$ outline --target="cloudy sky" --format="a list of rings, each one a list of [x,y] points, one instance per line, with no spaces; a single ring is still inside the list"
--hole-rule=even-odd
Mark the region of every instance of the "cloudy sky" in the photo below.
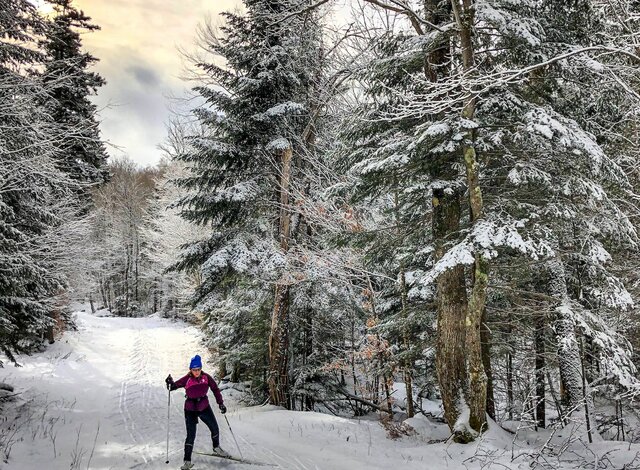
[[[214,19],[222,11],[238,8],[240,0],[77,0],[73,2],[94,20],[102,29],[83,36],[84,47],[101,60],[94,68],[108,81],[94,101],[99,107],[103,137],[110,142],[109,151],[111,156],[126,154],[142,166],[157,163],[162,155],[156,146],[163,142],[172,104],[170,96],[184,96],[188,86],[180,77],[184,76],[185,64],[178,49],[195,50],[196,28],[208,15]]]

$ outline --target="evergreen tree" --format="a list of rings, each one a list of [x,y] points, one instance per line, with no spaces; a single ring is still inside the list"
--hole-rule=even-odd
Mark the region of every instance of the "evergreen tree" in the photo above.
[[[215,86],[203,86],[196,88],[207,104],[196,110],[201,126],[201,134],[192,136],[187,151],[177,157],[191,170],[191,176],[181,180],[181,185],[191,192],[179,202],[184,217],[191,222],[212,226],[213,232],[210,237],[188,247],[177,267],[184,269],[201,269],[202,281],[195,299],[199,309],[203,311],[215,345],[227,362],[225,369],[249,371],[263,383],[266,377],[271,400],[274,404],[289,405],[289,363],[291,292],[292,281],[286,268],[288,251],[298,236],[297,229],[302,226],[293,215],[292,185],[301,175],[301,161],[308,144],[305,131],[311,119],[310,96],[318,64],[319,26],[313,14],[295,15],[310,4],[305,0],[245,0],[246,13],[240,14],[224,13],[225,23],[217,36],[213,34],[206,38],[208,49],[224,60],[225,66],[209,63],[198,64]],[[260,335],[269,330],[269,352],[265,358],[265,338]],[[256,344],[260,349],[250,354],[241,353]],[[275,298],[271,288],[276,284]],[[240,364],[246,358],[251,361]]]
[[[628,345],[608,324],[613,312],[624,312],[633,303],[610,252],[628,253],[637,243],[635,230],[617,199],[617,195],[630,191],[629,181],[606,144],[617,132],[604,131],[603,125],[611,119],[605,103],[631,98],[624,81],[608,80],[603,84],[602,70],[609,69],[614,75],[627,68],[620,63],[620,53],[609,63],[601,64],[590,55],[589,48],[615,48],[618,34],[597,34],[611,27],[599,22],[602,16],[596,12],[596,2],[585,1],[562,5],[556,2],[543,2],[543,9],[524,3],[507,11],[529,26],[529,33],[518,36],[505,35],[500,45],[511,46],[497,57],[511,69],[523,69],[552,58],[570,55],[566,60],[553,59],[549,65],[533,68],[528,83],[521,81],[487,98],[480,106],[486,127],[500,126],[503,130],[498,140],[484,131],[491,143],[483,138],[482,145],[493,158],[486,174],[495,180],[505,179],[507,186],[495,195],[496,206],[516,220],[525,222],[518,231],[525,237],[547,245],[549,252],[542,263],[533,266],[533,292],[543,293],[557,300],[538,307],[553,312],[548,317],[555,333],[554,346],[569,410],[589,408],[586,418],[588,427],[595,425],[590,382],[599,382],[595,375],[581,373],[585,359],[580,344],[584,342],[598,344],[594,359],[613,381],[631,384],[633,372]],[[493,13],[484,11],[481,17],[496,29],[500,27]],[[544,401],[544,372],[540,370],[538,399]],[[593,108],[599,108],[598,117],[593,117]],[[505,123],[521,123],[513,128]]]
[[[107,176],[106,164],[107,156],[104,145],[100,138],[95,106],[88,98],[106,83],[101,76],[89,70],[98,60],[91,54],[82,50],[81,32],[94,32],[100,28],[90,22],[91,18],[82,11],[73,6],[73,0],[47,0],[54,10],[54,16],[47,24],[43,46],[47,56],[44,79],[50,90],[46,105],[52,117],[65,130],[66,138],[59,146],[58,167],[81,185],[84,198],[88,198],[87,185],[103,182]]]

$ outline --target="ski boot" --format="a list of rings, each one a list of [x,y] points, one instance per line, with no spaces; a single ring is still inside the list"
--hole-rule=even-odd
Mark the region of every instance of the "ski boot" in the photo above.
[[[231,458],[231,455],[219,446],[213,448],[213,454],[216,456],[224,458]]]

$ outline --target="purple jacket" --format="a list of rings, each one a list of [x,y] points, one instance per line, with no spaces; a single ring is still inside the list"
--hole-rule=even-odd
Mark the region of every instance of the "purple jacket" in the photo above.
[[[187,411],[201,411],[205,409],[210,405],[207,396],[209,388],[213,393],[219,406],[223,404],[223,399],[220,391],[214,379],[208,374],[203,371],[197,379],[189,373],[183,377],[174,382],[170,390],[173,390],[184,387],[186,394],[186,399],[184,409]]]

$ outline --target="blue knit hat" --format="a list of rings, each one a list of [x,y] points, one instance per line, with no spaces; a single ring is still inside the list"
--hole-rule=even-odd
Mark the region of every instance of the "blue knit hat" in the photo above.
[[[189,368],[191,369],[196,368],[202,368],[202,361],[200,356],[198,355],[196,355],[191,359]]]

